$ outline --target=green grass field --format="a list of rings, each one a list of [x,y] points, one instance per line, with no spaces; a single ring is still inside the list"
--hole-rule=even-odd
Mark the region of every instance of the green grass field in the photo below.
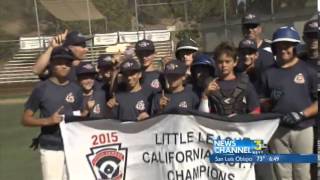
[[[20,123],[21,116],[23,111],[23,104],[15,104],[11,105],[0,105],[0,180],[41,180],[41,171],[40,164],[39,155],[38,151],[34,151],[31,149],[29,147],[32,138],[38,134],[40,128],[33,128],[23,127]]]

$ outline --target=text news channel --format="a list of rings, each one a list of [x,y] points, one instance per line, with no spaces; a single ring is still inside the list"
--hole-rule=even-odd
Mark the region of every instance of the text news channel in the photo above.
[[[213,139],[213,152],[210,158],[210,163],[224,163],[228,162],[243,163],[318,163],[318,158],[316,154],[299,154],[295,153],[285,154],[272,154],[268,152],[267,145],[261,140],[254,140],[247,138],[235,140],[229,139]]]

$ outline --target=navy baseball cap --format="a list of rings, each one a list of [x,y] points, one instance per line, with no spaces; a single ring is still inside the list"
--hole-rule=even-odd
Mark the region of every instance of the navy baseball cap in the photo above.
[[[109,54],[103,54],[99,56],[98,59],[98,68],[111,67],[115,66],[114,65],[113,59],[113,55]]]
[[[316,19],[312,20],[310,20],[306,22],[304,26],[303,33],[318,33],[319,31],[318,20]]]
[[[241,40],[239,44],[239,50],[247,49],[251,49],[256,51],[258,50],[256,42],[253,40],[248,38],[244,38],[246,39]]]
[[[184,62],[176,60],[174,60],[165,65],[165,68],[163,73],[166,75],[174,74],[177,75],[185,75],[187,70],[187,67]]]
[[[79,77],[79,75],[88,74],[97,74],[97,72],[94,66],[89,62],[82,62],[77,66],[76,71],[76,73]]]
[[[54,48],[51,54],[50,61],[57,59],[64,59],[72,61],[75,59],[76,59],[71,51],[71,50],[68,49],[61,46]]]
[[[143,70],[142,69],[141,64],[137,61],[131,58],[132,59],[128,59],[124,61],[120,64],[120,73],[125,74],[132,72],[139,71]]]
[[[260,24],[260,20],[255,14],[249,13],[245,15],[242,19],[242,24],[245,25],[254,24],[258,25]]]
[[[136,53],[145,52],[149,52],[151,54],[155,52],[155,48],[154,43],[150,40],[143,39],[143,40],[138,41],[135,45],[135,51]]]
[[[86,45],[86,41],[87,41],[93,38],[94,37],[89,37],[85,36],[79,32],[77,31],[72,31],[68,33],[65,40],[63,44],[64,47],[65,45],[65,47],[70,45],[77,46],[84,46]]]

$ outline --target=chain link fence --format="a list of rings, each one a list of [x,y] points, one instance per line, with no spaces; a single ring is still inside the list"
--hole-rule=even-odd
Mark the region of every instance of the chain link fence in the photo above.
[[[19,37],[31,37],[53,35],[63,32],[65,29],[78,30],[84,34],[91,34],[122,31],[169,29],[175,31],[174,36],[175,41],[184,36],[190,36],[198,41],[204,51],[211,52],[219,42],[226,40],[232,40],[236,45],[242,37],[241,28],[241,17],[247,12],[253,12],[261,16],[263,29],[264,33],[264,37],[270,39],[273,31],[280,26],[290,24],[294,24],[301,33],[302,28],[302,24],[316,13],[317,2],[314,0],[308,0],[304,1],[298,0],[196,0],[106,0],[72,0],[58,1],[63,9],[60,9],[58,13],[68,15],[68,13],[75,15],[80,12],[83,17],[88,17],[88,19],[68,21],[63,20],[56,17],[53,12],[54,6],[50,8],[44,4],[49,0],[14,0],[10,1],[0,0],[1,4],[0,14],[2,17],[0,21],[0,60],[8,60],[19,48]],[[103,18],[94,19],[93,15],[95,11],[99,12]],[[86,9],[89,2],[89,7],[94,6],[94,9]],[[15,9],[15,13],[10,12],[11,9]],[[65,7],[68,1],[70,6]]]

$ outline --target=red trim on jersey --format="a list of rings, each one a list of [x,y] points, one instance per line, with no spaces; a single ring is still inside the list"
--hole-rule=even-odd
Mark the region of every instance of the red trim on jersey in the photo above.
[[[254,108],[250,113],[251,114],[260,114],[261,113],[261,109],[259,105],[258,107]]]

